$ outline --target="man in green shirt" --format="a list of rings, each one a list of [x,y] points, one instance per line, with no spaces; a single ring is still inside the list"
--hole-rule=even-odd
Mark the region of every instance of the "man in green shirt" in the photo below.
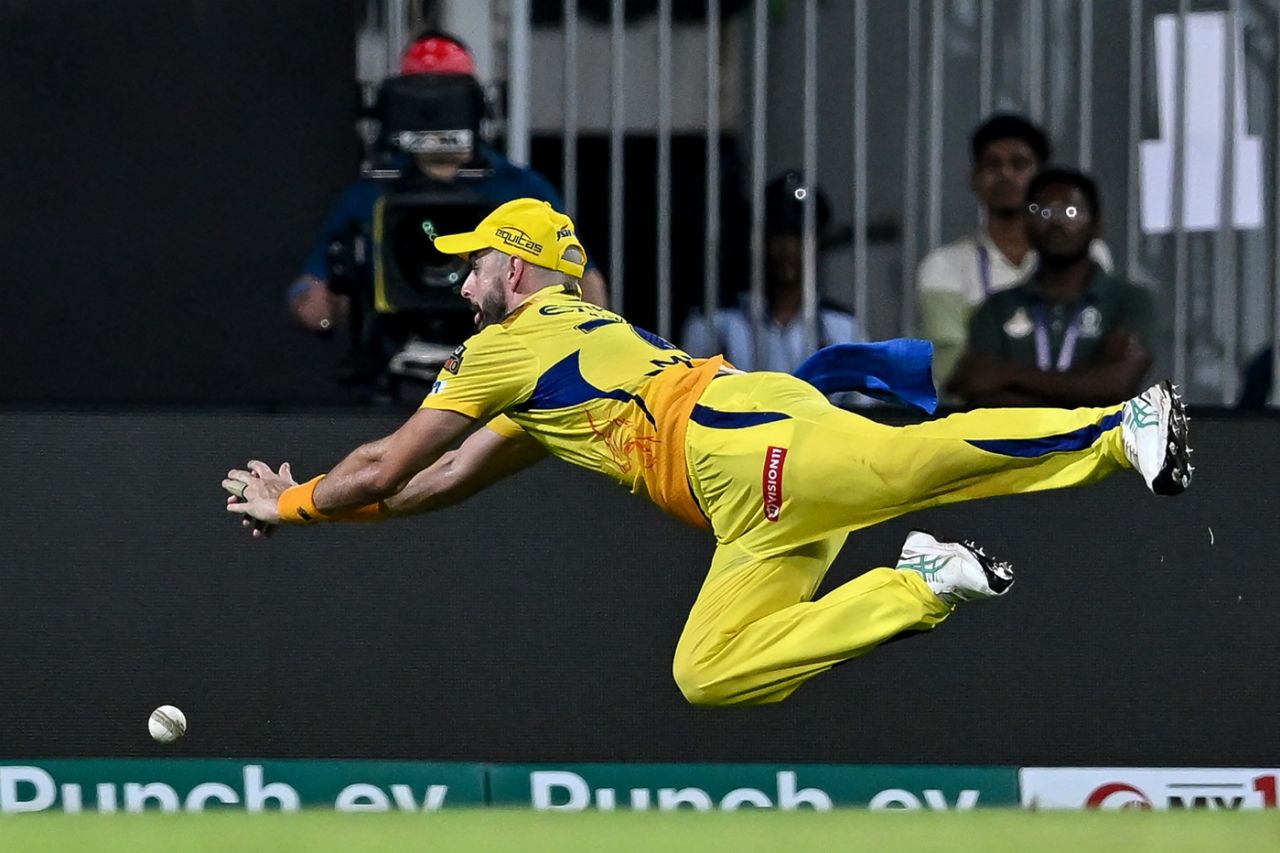
[[[1101,208],[1097,187],[1089,177],[1075,170],[1053,168],[1040,173],[1028,186],[1025,216],[1029,237],[1040,258],[1035,272],[1024,284],[988,297],[971,320],[968,348],[947,389],[974,406],[1100,406],[1120,402],[1136,393],[1152,363],[1151,344],[1156,310],[1149,291],[1103,271],[1089,256],[1089,247],[1101,230]]]
[[[1050,159],[1052,147],[1044,131],[1020,115],[1002,113],[991,116],[975,129],[971,137],[972,170],[969,183],[983,210],[982,223],[977,229],[928,253],[917,269],[916,284],[922,336],[934,342],[934,376],[940,387],[947,384],[965,349],[970,319],[985,298],[1017,285],[1031,275],[1038,265],[1038,256],[1029,239],[1024,213],[1026,191],[1031,181]],[[1090,255],[1107,273],[1112,270],[1111,252],[1100,238],[1090,245]]]

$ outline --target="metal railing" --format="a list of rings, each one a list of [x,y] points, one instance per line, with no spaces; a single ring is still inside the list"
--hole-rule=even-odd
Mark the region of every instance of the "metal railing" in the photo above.
[[[737,135],[748,168],[741,182],[749,203],[750,311],[759,330],[765,319],[765,188],[775,141],[799,135],[791,154],[802,163],[807,184],[803,207],[804,321],[811,346],[819,341],[816,187],[836,171],[849,181],[833,195],[836,211],[852,221],[851,264],[845,289],[864,324],[879,338],[915,330],[914,269],[926,252],[962,234],[956,224],[974,214],[967,174],[958,174],[952,153],[984,115],[996,110],[1020,111],[1043,123],[1067,152],[1058,159],[1111,176],[1103,194],[1122,199],[1117,255],[1128,278],[1153,282],[1163,318],[1157,356],[1196,401],[1233,405],[1244,358],[1264,344],[1280,342],[1280,217],[1276,200],[1280,182],[1280,0],[1222,0],[1215,7],[1181,0],[1097,4],[1091,0],[1029,0],[1018,4],[989,0],[908,0],[903,4],[791,2],[779,18],[769,0],[752,0],[736,19],[743,74],[730,74],[720,45],[729,29],[719,0],[704,0],[707,18],[672,24],[672,0],[657,3],[656,71],[651,79],[632,75],[624,1],[612,0],[606,51],[583,52],[581,39],[596,23],[580,20],[575,0],[563,0],[562,122],[532,130],[562,134],[566,203],[574,209],[587,189],[577,182],[577,136],[593,121],[578,108],[586,75],[608,76],[610,298],[620,306],[628,289],[652,290],[659,335],[674,333],[671,256],[672,101],[690,82],[672,88],[673,28],[705,28],[705,277],[701,297],[708,319],[715,318],[723,237],[720,216],[722,98],[739,104]],[[657,270],[654,282],[627,282],[623,141],[638,129],[625,111],[628,86],[655,86],[659,105],[650,133],[657,142],[657,219],[652,225],[656,232]],[[1221,56],[1222,93],[1210,103],[1222,136],[1210,146],[1198,129],[1206,117],[1203,90],[1189,88],[1188,64]],[[538,75],[527,59],[529,0],[504,0],[509,15],[527,17],[508,26],[510,71]],[[880,215],[900,221],[897,266],[867,237],[873,196]],[[780,79],[799,82],[802,110],[798,127],[779,128],[773,105]],[[1215,169],[1216,217],[1211,225],[1188,220],[1188,210],[1204,207],[1188,176]],[[510,80],[509,140],[527,139],[529,81]],[[1254,176],[1261,183],[1265,218],[1240,216],[1239,185]],[[1247,127],[1263,137],[1272,156],[1241,161]],[[847,104],[850,138],[834,141],[824,124]],[[868,95],[870,68],[876,69],[875,87],[902,95],[892,112]],[[804,49],[770,52],[774,39],[797,28]],[[834,26],[848,51],[818,52],[824,35]],[[823,97],[839,80],[852,82],[848,101]],[[1161,55],[1171,20],[1173,55]],[[885,203],[885,186],[897,182],[897,200]],[[1168,194],[1155,202],[1150,188],[1160,183]],[[1218,47],[1204,40],[1220,31]]]

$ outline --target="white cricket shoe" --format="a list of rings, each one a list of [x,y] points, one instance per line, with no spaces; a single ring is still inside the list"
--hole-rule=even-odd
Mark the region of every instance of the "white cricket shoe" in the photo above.
[[[897,567],[898,571],[909,571],[918,573],[938,597],[950,604],[999,596],[1007,592],[1013,582],[1013,571],[1009,563],[994,561],[972,542],[954,542],[940,541],[926,531],[914,530],[907,537]]]
[[[1183,401],[1174,386],[1165,380],[1125,403],[1122,419],[1122,444],[1127,458],[1142,477],[1152,492],[1158,495],[1176,495],[1185,490],[1190,483],[1194,469],[1190,464],[1191,451],[1188,444],[1188,419]]]

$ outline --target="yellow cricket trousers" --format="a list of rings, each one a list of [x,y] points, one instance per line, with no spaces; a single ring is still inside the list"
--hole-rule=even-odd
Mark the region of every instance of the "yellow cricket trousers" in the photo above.
[[[923,508],[971,499],[1083,485],[1128,465],[1120,441],[1121,406],[1097,409],[988,409],[905,427],[887,426],[833,406],[813,386],[783,373],[748,373],[717,377],[704,393],[687,429],[686,446],[691,487],[713,526],[719,547],[678,643],[672,668],[677,684],[690,703],[713,705],[779,702],[812,676],[866,653],[899,633],[931,629],[949,615],[951,607],[936,597],[917,573],[877,567],[813,601],[813,595],[850,532]]]

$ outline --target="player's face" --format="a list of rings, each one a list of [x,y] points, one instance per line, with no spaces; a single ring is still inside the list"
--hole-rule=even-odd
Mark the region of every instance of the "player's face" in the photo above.
[[[1094,214],[1084,194],[1076,187],[1064,184],[1052,184],[1041,189],[1029,201],[1025,214],[1030,241],[1042,258],[1049,262],[1067,263],[1086,257],[1091,242],[1098,233]]]
[[[1022,207],[1027,187],[1041,165],[1035,153],[1025,141],[1015,138],[994,140],[986,146],[974,167],[972,186],[979,199],[992,215],[1005,217],[1016,216]]]
[[[509,274],[512,259],[508,256],[492,250],[482,250],[471,255],[469,259],[471,271],[461,289],[461,294],[471,306],[477,331],[500,321],[508,314],[505,284]]]

